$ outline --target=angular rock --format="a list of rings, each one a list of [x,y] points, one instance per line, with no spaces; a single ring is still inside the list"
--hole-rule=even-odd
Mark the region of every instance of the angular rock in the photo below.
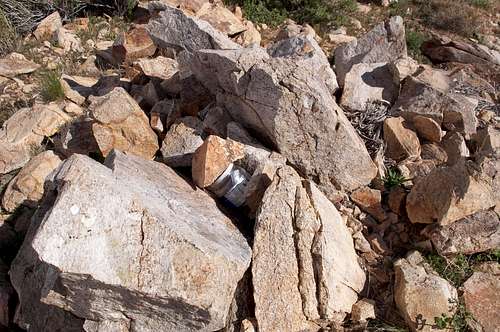
[[[62,27],[62,22],[60,14],[56,11],[43,19],[38,25],[33,34],[37,40],[43,41],[44,40],[49,40],[53,38],[58,29]]]
[[[493,211],[488,210],[484,211],[480,211],[446,226],[440,227],[433,231],[430,235],[433,244],[439,254],[443,256],[461,254],[470,255],[475,253],[484,252],[494,249],[500,248],[500,221],[498,215]]]
[[[430,160],[434,162],[436,166],[438,166],[447,163],[448,157],[447,153],[443,148],[436,144],[430,143],[425,143],[427,144],[422,144],[421,149],[421,158],[425,160]]]
[[[156,113],[160,115],[160,118],[164,124],[167,131],[173,123],[179,118],[181,117],[181,113],[179,107],[179,102],[176,100],[169,100],[165,99],[155,104],[151,110],[151,113]]]
[[[246,27],[242,24],[241,20],[236,17],[231,11],[220,4],[211,4],[207,2],[196,13],[196,17],[209,23],[211,26],[229,36],[233,36],[246,30]]]
[[[460,219],[479,211],[488,209],[496,204],[494,200],[493,188],[485,180],[478,176],[477,171],[474,170],[474,166],[469,163],[464,161],[460,161],[455,165],[436,169],[426,176],[418,180],[415,184],[407,198],[406,207],[409,219],[413,223],[432,223],[436,222],[442,225],[448,225]]]
[[[203,119],[203,130],[207,133],[211,135],[215,135],[223,137],[227,137],[227,127],[228,123],[232,121],[232,119],[229,115],[227,111],[222,108],[217,106],[211,107],[210,106],[202,112],[206,114]]]
[[[384,141],[386,145],[386,155],[393,160],[399,161],[411,157],[417,157],[420,155],[421,149],[418,138],[415,132],[405,127],[405,121],[401,116],[396,118],[387,118],[384,122],[383,130],[384,132]]]
[[[402,57],[407,57],[407,53],[405,31],[402,17],[396,16],[385,22],[381,23],[374,27],[371,31],[354,41],[340,46],[335,49],[335,70],[338,78],[339,86],[344,87],[344,80],[346,75],[354,64],[363,63],[371,63],[390,62]]]
[[[443,109],[443,125],[446,129],[458,131],[468,137],[476,133],[476,128],[478,124],[478,120],[475,114],[475,110],[478,105],[478,100],[455,94],[450,94],[449,98],[451,102]]]
[[[29,161],[9,184],[5,190],[2,200],[2,207],[9,212],[14,212],[17,207],[24,205],[35,208],[42,197],[44,192],[44,182],[48,175],[61,164],[61,159],[51,151],[45,151],[34,157]]]
[[[375,301],[368,299],[361,299],[361,300],[355,303],[352,308],[351,319],[356,322],[365,322],[369,319],[374,319],[376,318],[375,313]]]
[[[163,80],[167,80],[172,78],[178,71],[178,64],[176,60],[168,58],[161,56],[153,58],[146,58],[140,59],[133,65],[138,68],[147,76],[153,78],[158,78]]]
[[[87,99],[83,96],[77,91],[72,89],[71,87],[65,79],[61,78],[59,81],[63,90],[65,97],[69,100],[77,104],[78,105],[82,105],[86,100]]]
[[[156,48],[145,27],[137,27],[128,32],[119,35],[113,44],[112,49],[112,54],[118,63],[127,62],[125,63],[130,63],[141,58],[152,56],[156,52]]]
[[[202,49],[236,49],[241,46],[233,42],[221,32],[213,28],[208,22],[193,17],[189,17],[180,10],[166,5],[165,8],[156,19],[150,21],[147,28],[152,39],[157,47],[165,49],[173,49],[178,52],[185,50],[189,53]]]
[[[446,93],[451,91],[453,83],[449,72],[426,65],[421,65],[418,69],[413,75],[414,78],[423,83],[443,93]]]
[[[214,183],[217,178],[228,168],[230,164],[244,157],[244,148],[242,144],[231,140],[225,140],[217,136],[210,135],[212,136],[207,137],[201,146],[197,149],[192,158],[192,173],[193,181],[201,188],[207,187]]]
[[[158,149],[158,139],[156,135],[149,125],[149,120],[142,110],[132,97],[122,88],[115,88],[109,93],[101,97],[93,97],[89,106],[90,116],[96,121],[92,126],[93,134],[103,156],[107,156],[112,149],[116,149],[148,159],[152,159]]]
[[[351,236],[340,215],[332,203],[309,180],[304,183],[294,170],[287,166],[278,170],[272,183],[265,194],[256,219],[252,266],[252,277],[254,289],[255,313],[259,329],[265,331],[296,331],[312,329],[311,322],[318,318],[328,320],[341,321],[357,299],[357,294],[364,286],[365,276],[358,263]]]
[[[390,209],[390,210],[399,215],[401,215],[404,213],[405,209],[407,194],[406,190],[403,188],[399,186],[396,187],[391,189],[388,196],[388,205]]]
[[[62,27],[60,27],[57,31],[56,35],[57,41],[59,47],[63,48],[64,52],[78,52],[82,53],[84,50],[81,44],[80,38],[74,33]]]
[[[209,3],[209,0],[161,0],[160,4],[156,10],[165,10],[167,6],[179,8],[184,12],[188,14],[188,15],[196,13],[199,10],[207,3]],[[156,4],[151,4],[150,2],[149,6],[150,10],[154,8]]]
[[[109,320],[117,321],[126,320],[134,331],[212,331],[222,329],[225,325],[227,314],[237,284],[250,264],[251,251],[244,238],[226,216],[220,212],[213,200],[201,190],[196,190],[165,165],[116,152],[109,154],[104,166],[85,156],[73,155],[61,167],[53,179],[57,192],[57,199],[43,217],[42,225],[33,227],[11,269],[12,281],[20,297],[23,324],[37,324],[40,312],[45,304],[68,311],[79,317],[98,322]]]
[[[427,41],[422,44],[422,52],[433,61],[439,63],[443,62],[476,63],[489,63],[497,65],[500,65],[500,52],[490,49],[487,47],[478,43],[470,44],[459,41],[454,41],[444,36],[436,36],[434,39]]]
[[[251,21],[246,21],[244,22],[245,28],[245,30],[234,39],[237,43],[245,47],[247,46],[256,45],[260,45],[262,39],[261,35],[254,25]]]
[[[0,77],[5,77],[12,78],[18,75],[31,73],[41,67],[36,63],[26,59],[24,55],[17,53],[11,53],[5,57],[0,59]]]
[[[464,298],[466,309],[481,326],[483,332],[497,332],[500,325],[500,319],[498,313],[500,310],[500,302],[497,297],[500,291],[500,265],[497,263],[491,263],[492,266],[484,266],[482,270],[475,272],[464,284]]]
[[[382,200],[381,192],[378,190],[372,189],[368,187],[364,187],[359,189],[358,189],[351,194],[351,198],[360,208],[362,210],[370,214],[376,219],[381,222],[386,219],[386,214],[381,204]]]
[[[163,157],[163,162],[164,162],[171,167],[190,167],[194,152],[204,143],[201,136],[202,128],[202,124],[199,119],[192,117],[185,117],[178,120],[171,126],[164,139],[160,150]]]
[[[272,53],[278,57],[271,58],[262,48],[256,48],[236,50],[205,50],[197,52],[191,70],[204,85],[216,95],[218,104],[230,112],[231,116],[244,126],[259,135],[258,139],[273,147],[278,151],[307,178],[313,178],[326,187],[337,187],[351,190],[369,183],[375,176],[377,171],[363,143],[348,120],[332,97],[332,85],[325,84],[312,65],[306,59],[306,54],[316,52],[315,48],[299,51],[295,56],[279,53]]]
[[[73,154],[83,154],[88,155],[93,154],[95,157],[99,152],[99,147],[92,131],[92,127],[95,121],[89,118],[81,118],[71,123],[71,125],[64,127],[56,137],[54,141],[55,147],[57,152],[67,157],[71,156]]]
[[[397,81],[401,82],[407,77],[413,75],[417,71],[419,66],[418,62],[410,57],[403,57],[405,58],[400,58],[388,64],[389,65],[393,74]]]
[[[348,73],[346,74],[342,96],[340,104],[346,108],[359,111],[366,111],[368,102],[382,102],[392,104],[397,98],[399,91],[399,84],[395,79],[387,63],[361,63],[353,65]]]
[[[440,143],[440,147],[446,152],[447,158],[447,165],[454,165],[460,161],[465,159],[471,155],[467,147],[466,142],[464,138],[460,133],[454,132],[448,132],[443,138],[442,142]]]
[[[0,131],[0,174],[4,174],[23,166],[29,161],[35,151],[40,148],[44,137],[49,137],[54,135],[63,126],[71,120],[71,117],[62,111],[58,105],[53,103],[46,105],[36,104],[31,108],[25,108],[18,111],[7,120]]]
[[[451,318],[456,310],[456,303],[458,303],[458,297],[456,289],[445,280],[437,275],[424,261],[423,257],[417,252],[413,252],[406,257],[397,261],[394,265],[396,278],[394,292],[394,297],[396,305],[406,322],[413,331],[440,331],[440,329],[434,325],[434,318],[439,317],[443,314]]]
[[[440,125],[436,121],[429,117],[428,117],[418,115],[413,118],[413,124],[416,130],[418,135],[424,139],[433,142],[440,142],[443,136],[443,132]]]
[[[156,112],[150,112],[150,123],[151,127],[157,134],[161,134],[164,130],[163,124],[161,120],[160,114]]]

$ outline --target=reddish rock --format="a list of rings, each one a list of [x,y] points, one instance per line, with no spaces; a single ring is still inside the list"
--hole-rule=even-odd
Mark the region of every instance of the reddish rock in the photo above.
[[[112,51],[113,58],[117,60],[119,63],[124,62],[131,62],[144,57],[152,56],[155,52],[156,48],[146,29],[142,27],[138,27],[128,32],[120,34],[113,44]]]
[[[389,158],[400,161],[409,157],[415,157],[420,155],[421,150],[418,138],[415,132],[405,126],[405,121],[401,116],[396,118],[388,118],[384,121],[384,125],[383,129],[384,133],[384,140],[387,146],[386,154]]]
[[[371,215],[379,221],[386,219],[386,215],[381,205],[381,191],[373,189],[367,187],[363,187],[355,191],[351,195],[351,199],[364,211]]]

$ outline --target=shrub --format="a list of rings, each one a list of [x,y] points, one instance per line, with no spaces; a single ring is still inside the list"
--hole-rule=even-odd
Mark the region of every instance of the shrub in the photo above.
[[[0,57],[5,55],[9,53],[13,50],[15,46],[16,34],[14,29],[0,7]]]
[[[484,9],[488,9],[491,5],[491,4],[490,0],[469,0],[469,1],[473,6]]]
[[[389,189],[395,187],[400,186],[404,183],[410,180],[406,178],[395,168],[390,168],[392,169],[388,169],[386,176],[383,178],[384,186]]]
[[[55,71],[49,71],[41,73],[41,77],[40,82],[41,89],[40,93],[43,99],[47,102],[59,100],[64,98],[65,94],[62,86],[60,82],[60,74]]]
[[[422,54],[420,49],[422,45],[426,38],[425,35],[417,31],[411,30],[406,30],[406,41],[407,47],[409,52],[412,57],[421,62],[422,58]]]

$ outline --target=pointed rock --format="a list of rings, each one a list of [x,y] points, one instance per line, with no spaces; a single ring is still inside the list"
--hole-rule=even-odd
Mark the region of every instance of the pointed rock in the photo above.
[[[192,163],[193,153],[203,144],[203,140],[201,136],[202,129],[201,131],[202,124],[199,119],[192,117],[185,117],[176,121],[171,127],[167,133],[162,143],[161,152],[164,162],[171,167],[190,167]]]
[[[387,146],[386,155],[393,160],[399,161],[411,157],[417,157],[420,155],[421,149],[418,138],[415,132],[405,126],[405,120],[401,117],[396,118],[387,118],[384,122],[383,130],[384,132],[384,141]]]

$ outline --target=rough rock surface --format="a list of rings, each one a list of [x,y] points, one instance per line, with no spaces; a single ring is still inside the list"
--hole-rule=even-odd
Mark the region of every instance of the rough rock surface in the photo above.
[[[32,156],[34,150],[39,149],[44,138],[52,136],[65,124],[71,120],[70,116],[62,111],[58,105],[54,104],[43,105],[39,104],[35,104],[32,108],[25,108],[18,111],[5,122],[0,130],[0,174],[7,173],[23,166],[29,161]]]
[[[217,136],[212,135],[211,134],[195,152],[192,159],[192,173],[193,181],[201,188],[207,187],[214,183],[217,178],[226,170],[229,165],[235,161],[244,157],[244,148],[242,144],[231,140],[225,140]]]
[[[368,102],[384,102],[392,105],[397,98],[399,91],[399,83],[395,80],[394,76],[387,63],[360,63],[354,65],[346,75],[342,97],[340,102],[341,106],[345,107],[351,110],[366,111]]]
[[[178,71],[178,64],[176,60],[168,58],[161,56],[154,58],[143,58],[138,60],[134,65],[139,68],[146,76],[166,80],[171,79]]]
[[[364,286],[365,274],[358,264],[351,236],[340,215],[332,203],[309,181],[303,183],[295,171],[288,166],[279,169],[265,194],[256,219],[252,269],[256,318],[259,328],[264,331],[297,331],[307,328],[309,322],[321,318],[341,321],[357,299],[357,294]]]
[[[333,186],[351,190],[367,184],[375,177],[377,171],[363,143],[342,111],[336,104],[331,94],[332,90],[322,79],[318,79],[318,74],[314,69],[319,68],[299,59],[315,49],[303,50],[294,56],[271,57],[261,48],[249,48],[237,50],[205,50],[197,52],[191,69],[202,83],[216,95],[219,105],[225,107],[233,117],[246,127],[259,134],[261,139],[274,147],[279,152],[307,178],[312,178],[323,186],[329,187]],[[354,169],[348,165],[358,165]]]
[[[33,34],[37,40],[49,40],[53,38],[58,29],[62,27],[62,22],[60,14],[56,11],[43,19],[38,25]]]
[[[351,194],[351,199],[364,211],[368,213],[381,222],[386,219],[386,215],[384,210],[382,207],[382,198],[380,190],[373,189],[366,187],[358,189]]]
[[[442,138],[443,134],[440,124],[436,122],[436,121],[429,117],[421,116],[415,116],[413,120],[413,124],[419,136],[428,141],[433,142],[440,142]]]
[[[15,53],[11,53],[5,57],[0,59],[0,76],[12,78],[18,75],[31,73],[41,67],[37,64],[36,63],[26,59],[22,54]]]
[[[45,151],[34,157],[33,157],[11,181],[5,190],[2,200],[2,206],[6,211],[13,212],[18,206],[23,205],[33,207],[37,207],[38,201],[42,198],[44,191],[44,182],[48,175],[61,164],[61,159],[51,151]]]
[[[202,124],[199,119],[192,117],[184,117],[175,122],[168,131],[162,143],[161,152],[164,162],[171,167],[187,167],[191,166],[192,157],[197,148],[203,144],[203,140],[201,136],[201,130]]]
[[[449,255],[455,255],[460,253],[468,255],[481,252],[485,252],[493,249],[500,248],[500,221],[498,215],[493,211],[488,210],[478,212],[457,221],[448,226],[440,227],[432,232],[430,236],[433,244],[439,254],[444,256]]]
[[[482,210],[488,209],[496,204],[494,198],[493,189],[487,181],[476,173],[474,166],[467,162],[461,161],[453,166],[435,169],[431,173],[417,181],[411,191],[407,198],[406,207],[409,219],[413,223],[432,223],[436,222],[442,225],[448,225],[460,219]]]
[[[201,7],[196,13],[196,15],[199,19],[207,21],[213,27],[229,36],[233,36],[246,30],[245,26],[230,10],[219,4],[207,4]]]
[[[387,118],[384,122],[383,128],[384,134],[384,141],[387,147],[386,154],[391,159],[398,161],[411,157],[417,157],[421,154],[421,149],[418,137],[415,132],[407,128],[407,124],[401,116],[396,118]]]
[[[496,263],[487,263],[482,266],[480,270],[475,272],[464,284],[464,299],[467,311],[472,314],[473,318],[479,322],[484,332],[497,332],[500,325],[500,318],[498,314],[500,311],[500,302],[498,298],[500,291],[500,264]]]
[[[413,331],[443,331],[433,327],[435,317],[440,317],[443,313],[451,318],[456,309],[454,302],[458,302],[458,297],[456,289],[445,280],[437,275],[430,267],[425,264],[422,256],[417,252],[413,252],[405,258],[398,260],[395,264],[395,273],[396,277],[394,295],[396,305],[403,316],[406,322]]]
[[[147,30],[143,27],[138,27],[126,33],[121,33],[115,41],[112,47],[112,52],[113,56],[119,63],[124,62],[129,63],[138,59],[151,56],[156,52],[156,47],[149,35]]]
[[[404,25],[402,17],[396,16],[389,20],[376,26],[369,32],[363,36],[349,43],[341,45],[335,49],[335,69],[340,87],[344,85],[344,79],[354,64],[363,63],[371,63],[390,62],[402,57],[407,57],[407,51]]]
[[[58,193],[52,208],[32,228],[12,266],[11,275],[13,283],[20,296],[22,321],[26,324],[41,324],[44,304],[48,304],[92,321],[129,320],[130,331],[186,330],[213,331],[224,327],[229,306],[238,282],[250,264],[251,251],[246,241],[229,219],[219,211],[214,201],[203,191],[196,190],[165,165],[113,151],[108,157],[104,166],[85,156],[74,155],[64,162],[53,179]]]
[[[107,156],[112,149],[118,149],[125,152],[140,156],[146,159],[152,159],[158,149],[158,138],[150,126],[148,118],[133,98],[122,88],[119,87],[114,89],[109,93],[101,97],[95,97],[91,99],[91,104],[89,107],[90,115],[95,121],[92,126],[93,134],[103,156]]]

